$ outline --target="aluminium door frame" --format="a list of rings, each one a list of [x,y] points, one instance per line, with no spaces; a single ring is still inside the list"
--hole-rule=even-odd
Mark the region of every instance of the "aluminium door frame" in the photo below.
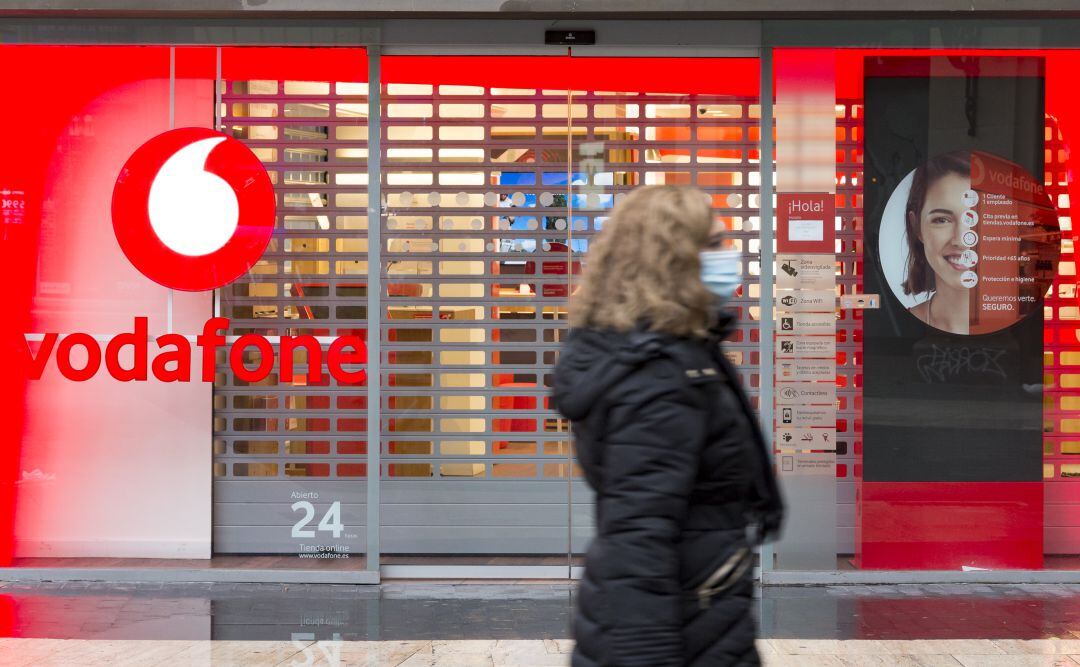
[[[584,568],[572,564],[573,550],[567,552],[567,565],[511,565],[499,566],[456,564],[434,565],[380,564],[379,571],[384,578],[506,579],[580,579]],[[670,45],[655,44],[656,33],[642,23],[640,33],[622,26],[623,36],[632,41],[635,36],[648,45],[644,48],[631,43],[575,47],[572,55],[576,57],[690,57],[713,58],[752,57],[760,59],[762,50],[755,46],[714,46],[700,43],[682,44],[673,39]],[[374,52],[382,55],[471,56],[567,56],[567,47],[557,46],[505,44],[505,36],[499,43],[483,44],[472,42],[457,44],[443,42],[437,45],[394,42],[388,38],[374,50],[368,45],[369,60]],[[770,370],[772,362],[772,337],[762,335],[761,360],[768,359]],[[762,183],[772,183],[773,164],[768,160],[760,162]],[[772,313],[771,291],[761,290],[761,301],[764,327],[764,313]],[[772,415],[771,385],[762,387],[761,404]],[[763,196],[760,208],[762,219],[771,219],[772,200]],[[771,122],[772,104],[763,102],[760,123]],[[765,261],[763,254],[761,271],[771,285],[772,261]],[[376,105],[369,106],[369,123],[382,112]],[[369,166],[373,161],[381,161],[382,155],[369,149]],[[567,527],[569,548],[572,543],[572,520]],[[767,80],[771,89],[771,78],[762,71],[762,84]],[[380,435],[369,437],[369,442],[380,442]],[[380,525],[381,521],[369,519],[369,526]],[[369,257],[369,270],[378,262]],[[567,495],[568,510],[572,503],[572,496]],[[376,179],[369,177],[369,189]],[[376,245],[369,241],[369,253]],[[763,138],[768,134],[771,146],[771,133],[761,133]],[[767,246],[771,257],[771,241]],[[767,423],[764,411],[761,418]],[[369,222],[369,236],[373,227]],[[369,517],[373,509],[369,506]],[[369,398],[369,406],[374,402]],[[763,253],[766,246],[763,240]]]

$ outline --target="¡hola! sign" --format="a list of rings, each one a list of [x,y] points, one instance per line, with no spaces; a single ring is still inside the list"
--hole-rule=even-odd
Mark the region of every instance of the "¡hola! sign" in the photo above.
[[[123,253],[137,270],[161,285],[177,290],[206,291],[227,285],[251,269],[265,251],[274,229],[276,200],[271,181],[259,159],[238,140],[207,128],[179,128],[162,133],[140,146],[125,163],[117,179],[112,195],[112,227]],[[116,335],[102,346],[90,333],[45,334],[36,353],[26,348],[30,379],[40,379],[51,357],[64,378],[83,382],[95,376],[103,365],[110,376],[121,381],[147,381],[150,376],[164,382],[191,382],[193,349],[189,337],[169,332],[154,339],[157,351],[151,361],[147,317],[135,317],[133,331]],[[336,337],[324,354],[319,340],[312,335],[280,336],[280,382],[294,380],[294,352],[303,348],[307,357],[306,384],[322,382],[324,358],[327,372],[340,384],[359,384],[366,380],[365,370],[346,370],[346,366],[367,363],[366,347],[362,337],[351,335]],[[274,346],[266,336],[244,333],[229,344],[228,361],[238,380],[255,383],[268,377],[276,364]],[[227,317],[213,317],[193,340],[201,352],[199,378],[206,383],[214,380],[216,350],[226,346]],[[258,366],[253,369],[244,364],[245,353],[253,348],[259,355]]]

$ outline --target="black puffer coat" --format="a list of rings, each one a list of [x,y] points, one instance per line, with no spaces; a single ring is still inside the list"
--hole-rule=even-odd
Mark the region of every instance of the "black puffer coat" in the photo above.
[[[719,337],[712,340],[677,338],[656,333],[574,330],[564,348],[556,370],[554,398],[559,411],[573,422],[577,455],[596,497],[597,534],[589,550],[574,623],[574,667],[653,667],[751,665],[759,663],[754,645],[755,625],[750,613],[752,591],[749,525],[758,524],[766,535],[778,530],[783,508],[758,425],[733,369],[721,353]],[[721,585],[709,581],[719,569]]]

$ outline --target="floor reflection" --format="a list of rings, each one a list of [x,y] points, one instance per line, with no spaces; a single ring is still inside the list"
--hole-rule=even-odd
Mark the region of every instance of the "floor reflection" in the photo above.
[[[136,584],[118,585],[66,583],[62,584],[0,584],[0,636],[68,639],[285,640],[299,639],[356,641],[414,639],[551,639],[568,637],[572,590],[570,584],[508,585],[477,584],[461,585],[408,583],[377,586],[234,584],[193,584],[186,585]]]
[[[573,586],[568,583],[498,583],[392,582],[377,586],[234,584],[96,584],[86,583],[0,584],[0,636],[65,639],[243,640],[310,641],[557,639],[568,637],[573,607]],[[1033,639],[1080,636],[1080,585],[896,585],[886,586],[768,587],[762,590],[755,610],[763,637],[802,639]]]

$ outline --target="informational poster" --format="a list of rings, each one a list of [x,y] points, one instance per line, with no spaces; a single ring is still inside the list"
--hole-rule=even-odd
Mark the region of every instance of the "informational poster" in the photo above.
[[[777,193],[777,251],[784,253],[817,253],[826,254],[835,252],[835,195],[831,193],[782,193]]]
[[[835,400],[836,356],[835,332],[836,328],[835,256],[831,254],[782,254],[777,257],[776,340],[775,350],[776,426],[774,441],[777,452],[795,462],[794,454],[801,454],[801,462],[817,457],[835,464],[836,410]],[[800,469],[787,469],[780,472],[799,473]]]
[[[1039,567],[1042,555],[1042,299],[1054,278],[1061,241],[1056,212],[1042,185],[1044,129],[1042,60],[1025,57],[906,58],[872,57],[865,65],[865,292],[880,294],[880,309],[864,311],[862,484],[857,508],[861,539],[858,558],[863,567],[958,569],[962,567]]]

